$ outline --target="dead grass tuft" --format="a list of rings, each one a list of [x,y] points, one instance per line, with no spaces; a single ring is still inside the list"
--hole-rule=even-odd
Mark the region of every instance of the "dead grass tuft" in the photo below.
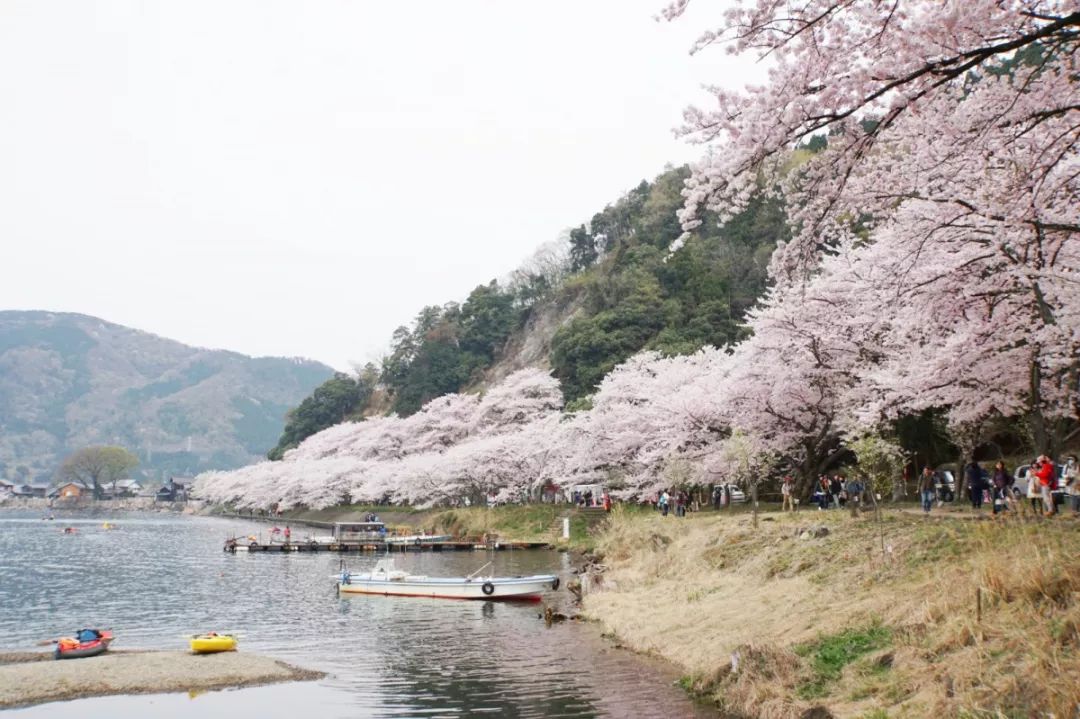
[[[773,646],[748,644],[737,647],[733,655],[739,658],[737,671],[732,672],[730,663],[711,691],[720,698],[721,707],[768,719],[791,719],[804,716],[811,706],[794,698],[785,688],[798,680],[801,663],[792,651]]]

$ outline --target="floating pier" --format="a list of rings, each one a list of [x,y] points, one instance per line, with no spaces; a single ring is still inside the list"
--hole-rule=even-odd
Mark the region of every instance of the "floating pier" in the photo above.
[[[310,541],[262,543],[249,541],[245,538],[238,538],[234,540],[227,540],[223,548],[226,553],[248,552],[253,553],[325,552],[345,553],[358,552],[385,553],[389,552],[442,551],[464,551],[550,549],[552,544],[544,542],[530,542],[508,541],[485,542],[474,540],[447,540],[404,543],[400,542],[317,542]]]

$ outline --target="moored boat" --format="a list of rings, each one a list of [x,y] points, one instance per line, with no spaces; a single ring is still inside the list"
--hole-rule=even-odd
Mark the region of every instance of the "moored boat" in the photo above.
[[[104,653],[113,638],[112,632],[89,629],[83,629],[78,632],[75,637],[66,637],[56,640],[56,647],[54,651],[55,659],[68,659],[90,657]]]
[[[546,591],[559,589],[559,578],[554,575],[537,575],[512,577],[476,576],[478,572],[466,577],[434,577],[423,575],[411,575],[396,568],[393,559],[380,559],[371,572],[354,574],[343,568],[338,577],[338,591],[343,594],[363,594],[461,599],[498,600],[539,600]]]
[[[395,545],[404,544],[419,545],[450,541],[452,539],[451,535],[444,534],[440,535],[414,534],[410,535],[394,535],[386,537],[385,543]]]
[[[235,651],[238,639],[233,635],[210,632],[210,633],[199,635],[195,635],[190,638],[190,648],[193,653],[198,654],[216,653],[220,652]]]

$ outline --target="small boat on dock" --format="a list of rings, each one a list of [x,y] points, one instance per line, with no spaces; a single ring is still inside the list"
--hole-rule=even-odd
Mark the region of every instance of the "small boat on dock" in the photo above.
[[[199,635],[195,635],[190,638],[190,648],[193,653],[198,654],[204,654],[235,651],[238,643],[237,638],[233,635],[210,632],[210,633]]]
[[[66,637],[56,640],[56,647],[54,651],[54,657],[58,660],[91,657],[104,653],[113,638],[112,632],[89,629],[84,629],[79,631],[75,637]]]
[[[393,558],[380,559],[371,572],[353,574],[343,567],[337,577],[339,594],[363,594],[460,599],[499,600],[539,600],[546,591],[559,589],[559,578],[554,575],[540,575],[509,577],[477,576],[488,564],[467,577],[432,577],[424,575],[411,575],[396,568]]]

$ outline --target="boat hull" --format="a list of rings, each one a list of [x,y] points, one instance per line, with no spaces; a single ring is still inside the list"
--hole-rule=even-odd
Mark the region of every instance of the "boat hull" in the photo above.
[[[237,642],[234,636],[228,635],[201,635],[190,638],[190,647],[192,652],[198,654],[204,654],[232,651],[236,650]]]
[[[107,651],[109,643],[112,639],[99,639],[89,642],[81,642],[74,646],[70,646],[58,645],[54,652],[55,659],[59,660],[91,657],[99,655]]]
[[[554,575],[537,575],[528,577],[477,579],[469,581],[463,579],[450,579],[408,578],[397,580],[370,579],[363,576],[352,577],[349,583],[338,582],[339,592],[343,594],[360,594],[390,596],[485,600],[515,600],[538,601],[546,591],[557,589],[558,581]]]
[[[385,543],[394,545],[403,544],[421,545],[449,541],[452,539],[451,535],[409,535],[405,536],[390,536],[385,539]]]

